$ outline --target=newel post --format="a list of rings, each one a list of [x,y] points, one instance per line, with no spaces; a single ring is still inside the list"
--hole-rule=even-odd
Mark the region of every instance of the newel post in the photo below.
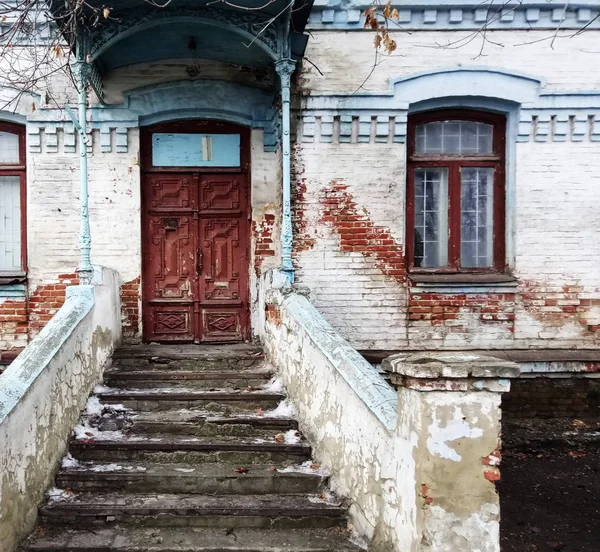
[[[500,479],[501,443],[501,394],[510,390],[510,379],[518,376],[521,370],[515,363],[494,358],[466,353],[420,353],[396,355],[385,360],[382,367],[392,374],[392,382],[398,389],[399,414],[396,432],[397,477],[403,488],[408,489],[403,500],[403,514],[406,521],[401,537],[403,549],[412,552],[500,552],[499,530],[500,508],[495,482]]]

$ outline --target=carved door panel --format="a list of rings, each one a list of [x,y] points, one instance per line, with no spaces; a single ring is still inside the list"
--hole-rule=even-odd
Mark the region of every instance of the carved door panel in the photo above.
[[[248,299],[247,295],[248,281],[248,222],[245,207],[247,203],[245,175],[222,175],[202,175],[200,182],[200,244],[202,256],[202,263],[199,286],[200,292],[200,322],[202,329],[202,339],[206,341],[238,341],[246,337],[247,327]]]
[[[188,174],[165,175],[148,175],[145,180],[146,210],[144,221],[145,229],[144,254],[143,303],[144,333],[147,339],[159,341],[193,341],[195,336],[194,301],[197,294],[198,280],[196,269],[196,237],[197,220],[194,207],[194,177]]]
[[[192,173],[188,174],[150,174],[145,176],[144,183],[143,317],[145,339],[152,341],[198,342],[203,341],[239,341],[248,338],[248,248],[247,193],[245,174],[207,176]]]

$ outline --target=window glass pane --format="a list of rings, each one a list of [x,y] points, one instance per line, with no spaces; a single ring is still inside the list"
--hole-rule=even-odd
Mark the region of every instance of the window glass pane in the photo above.
[[[493,194],[494,168],[461,168],[461,266],[466,268],[479,267],[493,267]]]
[[[152,137],[152,166],[176,166],[180,167],[197,166],[232,167],[240,167],[240,134],[203,134],[169,133],[155,133]]]
[[[19,164],[19,135],[7,132],[0,132],[0,163],[7,164],[9,163],[14,164]]]
[[[447,266],[448,258],[448,169],[444,168],[415,169],[415,199],[414,248],[414,267],[433,268]]]
[[[0,271],[21,271],[21,217],[20,194],[20,176],[0,176]]]
[[[493,152],[492,142],[493,130],[493,125],[483,123],[467,121],[440,121],[417,126],[415,147],[416,153],[431,154],[489,154]]]

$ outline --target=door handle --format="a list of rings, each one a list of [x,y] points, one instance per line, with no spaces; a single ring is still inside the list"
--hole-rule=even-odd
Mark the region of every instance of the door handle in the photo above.
[[[202,275],[203,265],[203,254],[202,249],[198,248],[197,265],[197,269],[198,275]]]

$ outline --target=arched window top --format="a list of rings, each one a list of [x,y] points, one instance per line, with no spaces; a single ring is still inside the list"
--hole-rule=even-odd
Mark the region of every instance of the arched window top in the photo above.
[[[428,154],[460,155],[469,154],[491,154],[493,145],[493,125],[486,123],[453,119],[426,123],[416,126],[416,134],[415,153]]]
[[[25,127],[22,125],[0,121],[0,165],[16,166],[25,165]]]
[[[409,117],[409,155],[416,156],[488,156],[501,155],[504,141],[505,116],[484,112],[465,110],[443,110],[416,114]]]

